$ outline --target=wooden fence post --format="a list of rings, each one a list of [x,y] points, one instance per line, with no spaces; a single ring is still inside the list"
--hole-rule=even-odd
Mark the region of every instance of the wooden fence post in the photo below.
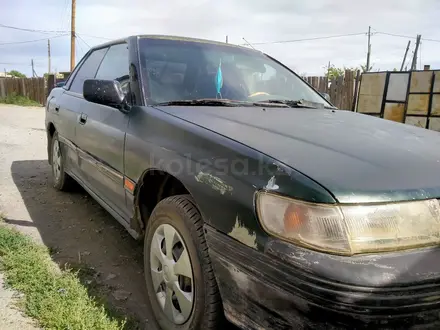
[[[40,97],[38,102],[42,105],[45,106],[46,100],[46,94],[45,81],[44,77],[40,78],[39,79],[39,85]]]
[[[55,85],[55,75],[53,74],[49,74],[47,78],[47,85],[46,96],[47,98],[54,87]]]
[[[32,100],[36,100],[37,96],[36,82],[36,78],[31,78],[31,89],[32,93],[31,94],[31,98]]]
[[[338,90],[339,98],[339,108],[343,109],[344,107],[344,77],[342,76],[338,78],[338,86],[339,92]]]
[[[352,102],[353,89],[352,91],[353,79],[353,75],[351,70],[345,70],[343,90],[343,103],[342,108],[349,110]]]
[[[319,88],[319,82],[318,77],[315,76],[311,79],[313,79],[313,87],[318,90]]]
[[[356,107],[358,96],[359,89],[360,77],[360,70],[357,70],[355,81],[354,92],[353,94],[352,111],[356,111]]]
[[[22,89],[22,90],[21,94],[22,92],[22,95],[26,97],[26,88],[25,84],[26,78],[21,78],[21,83],[20,81]]]
[[[6,78],[0,78],[0,98],[5,98],[7,94],[6,93],[5,82]]]

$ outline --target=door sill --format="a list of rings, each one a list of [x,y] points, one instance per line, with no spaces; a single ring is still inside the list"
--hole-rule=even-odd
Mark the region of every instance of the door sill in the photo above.
[[[128,232],[135,240],[139,240],[140,236],[138,232],[131,228],[129,222],[122,216],[116,211],[106,202],[97,194],[90,188],[77,176],[69,171],[69,175],[83,187],[99,204],[119,222]]]

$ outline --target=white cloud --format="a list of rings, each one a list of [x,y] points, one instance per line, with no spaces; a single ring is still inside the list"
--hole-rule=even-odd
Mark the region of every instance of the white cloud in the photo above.
[[[351,33],[366,32],[370,24],[377,31],[413,36],[420,32],[424,38],[440,39],[440,31],[437,27],[440,10],[440,2],[436,0],[372,0],[368,1],[330,0],[301,1],[297,0],[279,0],[272,2],[261,0],[189,0],[185,1],[171,0],[164,2],[149,0],[132,0],[129,4],[114,0],[97,0],[88,2],[79,0],[77,4],[77,32],[90,46],[106,41],[88,35],[104,37],[113,39],[133,34],[170,34],[221,40],[228,34],[231,43],[243,43],[242,36],[251,42],[258,42],[299,39]],[[358,66],[365,63],[367,44],[366,35],[341,38],[256,46],[261,50],[268,53],[299,72],[318,75],[323,74],[325,65],[330,61],[337,66]],[[70,30],[70,0],[47,0],[41,3],[33,0],[22,0],[3,4],[0,23],[27,28],[51,30]],[[0,64],[0,69],[18,69],[30,75],[30,59],[35,59],[37,73],[41,74],[47,71],[47,41],[0,47],[0,63],[15,63],[14,65]],[[372,36],[372,62],[375,68],[384,70],[399,67],[408,39],[376,34]],[[69,36],[52,39],[52,67],[62,71],[69,68]],[[440,43],[424,41],[422,45],[422,62],[440,69]],[[51,35],[17,31],[0,28],[0,42],[31,40]],[[82,41],[77,40],[77,62],[88,48]],[[415,43],[412,39],[412,49]]]

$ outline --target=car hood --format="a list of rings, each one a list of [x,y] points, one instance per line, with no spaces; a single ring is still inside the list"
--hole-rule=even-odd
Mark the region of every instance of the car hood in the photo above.
[[[379,202],[434,198],[440,197],[440,133],[348,111],[320,109],[298,108],[215,107],[174,107],[166,106],[159,109],[170,114],[235,140],[274,158],[300,172],[322,185],[341,203]]]

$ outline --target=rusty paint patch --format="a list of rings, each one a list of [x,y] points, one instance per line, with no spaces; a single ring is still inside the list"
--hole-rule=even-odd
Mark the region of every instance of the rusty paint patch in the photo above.
[[[412,72],[411,79],[410,89],[410,93],[429,93],[431,89],[432,73],[433,75],[432,71],[423,71],[419,72]]]
[[[410,94],[409,96],[408,103],[407,114],[414,114],[427,115],[428,111],[429,101],[429,95],[427,94]]]
[[[257,249],[256,236],[255,234],[250,234],[248,230],[248,229],[243,226],[240,225],[238,216],[237,215],[235,224],[232,230],[228,235],[239,241],[244,244],[255,249]]]
[[[426,128],[427,117],[413,117],[407,116],[405,122],[405,124],[407,124],[423,128]]]
[[[405,103],[387,103],[385,104],[384,115],[384,119],[386,119],[398,122],[403,123],[404,119],[404,117]]]
[[[234,188],[228,185],[223,181],[219,178],[209,173],[207,173],[200,171],[195,177],[196,181],[202,183],[204,183],[208,185],[213,189],[220,192],[223,196],[226,192],[231,192]]]

